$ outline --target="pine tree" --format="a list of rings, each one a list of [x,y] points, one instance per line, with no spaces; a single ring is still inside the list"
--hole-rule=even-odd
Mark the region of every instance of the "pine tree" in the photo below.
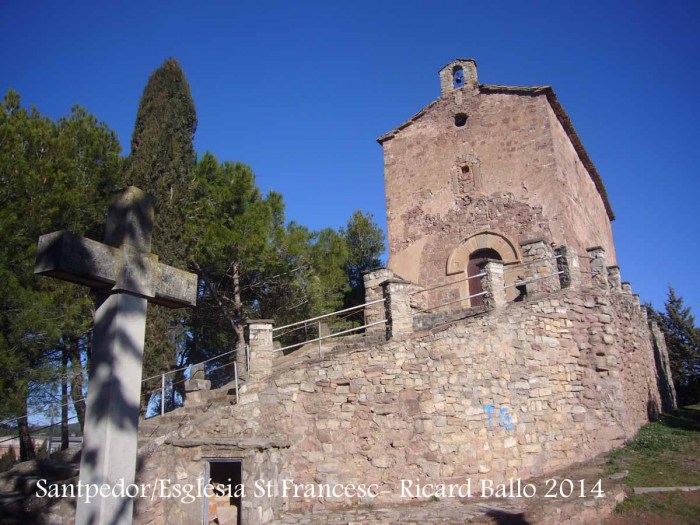
[[[265,272],[266,264],[280,256],[273,248],[274,241],[283,234],[284,206],[280,196],[274,192],[263,198],[256,185],[253,173],[249,166],[241,163],[225,162],[220,165],[214,156],[207,152],[197,165],[194,207],[192,213],[194,220],[190,221],[189,231],[193,244],[193,265],[203,282],[204,295],[215,304],[233,336],[239,358],[243,353],[245,319],[250,313],[250,301],[245,300],[255,291],[252,282],[256,277]]]
[[[338,309],[347,286],[344,270],[347,254],[345,239],[331,228],[313,232],[293,222],[285,225],[284,204],[280,195],[272,191],[264,197],[257,186],[250,166],[236,162],[219,163],[213,155],[205,153],[196,165],[196,183],[187,234],[192,246],[190,266],[199,274],[201,292],[191,326],[190,359],[200,359],[236,348],[240,359],[244,343],[245,318],[273,318],[278,326]]]
[[[667,300],[665,304],[665,313],[661,314],[661,326],[665,336],[668,349],[671,368],[677,392],[681,403],[686,404],[698,401],[700,393],[700,330],[696,327],[694,317],[691,312],[690,307],[686,307],[682,297],[677,295],[674,289],[669,287]]]
[[[11,89],[0,104],[0,228],[2,239],[0,243],[0,387],[0,418],[17,418],[21,459],[31,459],[34,453],[30,437],[27,412],[39,410],[55,392],[63,339],[67,337],[76,340],[83,338],[91,325],[92,301],[85,289],[51,279],[37,279],[33,274],[38,236],[64,228],[99,240],[110,193],[121,185],[122,161],[119,156],[120,146],[115,134],[80,107],[73,108],[71,115],[56,122],[41,115],[37,109],[27,110],[21,107],[19,95]],[[78,354],[74,364],[82,372],[82,363]],[[83,397],[83,391],[70,392],[79,399]]]
[[[192,174],[195,158],[193,139],[197,124],[197,118],[189,84],[177,60],[169,58],[150,77],[141,98],[132,137],[129,173],[129,182],[154,196],[156,213],[152,242],[152,250],[163,262],[185,269],[186,261],[186,243],[183,238],[186,220],[185,211],[189,206],[193,184]],[[147,325],[144,364],[144,375],[149,376],[170,369],[176,362],[178,351],[182,349],[185,339],[185,313],[150,305]]]
[[[354,212],[347,224],[346,229],[340,231],[347,241],[348,257],[345,268],[350,290],[345,297],[345,306],[349,307],[364,304],[364,290],[363,273],[381,266],[381,255],[385,248],[384,239],[384,233],[374,220],[371,213],[364,213],[358,210]]]

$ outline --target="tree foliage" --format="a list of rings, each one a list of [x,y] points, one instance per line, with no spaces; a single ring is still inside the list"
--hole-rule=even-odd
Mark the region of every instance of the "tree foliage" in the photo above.
[[[9,470],[14,466],[17,461],[17,457],[15,452],[13,448],[9,447],[6,451],[0,458],[0,474]]]
[[[219,163],[213,155],[205,153],[198,163],[195,172],[195,190],[188,223],[188,237],[191,241],[191,267],[200,277],[200,297],[192,326],[191,359],[219,353],[235,347],[240,351],[244,342],[244,324],[246,318],[274,318],[277,325],[338,308],[347,287],[344,271],[347,254],[346,244],[341,236],[331,229],[313,232],[293,222],[285,225],[284,206],[281,196],[273,191],[264,196],[258,188],[251,167],[234,161]]]
[[[384,238],[384,233],[374,220],[371,213],[364,213],[358,210],[354,212],[349,220],[345,229],[340,231],[346,241],[348,255],[344,266],[347,279],[350,289],[346,295],[345,302],[346,307],[356,306],[364,303],[364,295],[363,272],[382,266],[381,255],[385,249]]]
[[[379,265],[385,237],[369,213],[354,212],[345,228],[314,231],[285,218],[283,197],[274,191],[264,194],[258,189],[252,168],[240,162],[220,162],[210,153],[196,161],[192,140],[198,123],[188,83],[177,61],[169,59],[151,75],[140,101],[128,159],[122,159],[116,134],[77,105],[69,116],[53,122],[34,109],[21,108],[19,94],[9,90],[0,107],[0,370],[0,419],[20,416],[20,436],[28,439],[28,403],[45,406],[70,397],[82,418],[83,377],[90,350],[93,304],[87,289],[56,280],[34,277],[33,270],[38,236],[63,228],[94,239],[100,239],[111,192],[130,183],[156,196],[156,209],[152,250],[165,263],[195,271],[199,274],[198,307],[189,313],[175,312],[149,305],[144,373],[150,376],[170,369],[176,364],[193,363],[243,346],[246,318],[273,318],[278,326],[365,302],[361,273]],[[23,440],[20,452],[23,459],[29,458],[31,441]],[[63,384],[59,394],[55,385],[61,375]]]
[[[30,396],[38,403],[52,395],[51,380],[57,376],[55,363],[60,354],[61,339],[65,337],[81,338],[90,327],[92,304],[86,289],[57,281],[34,276],[33,271],[38,236],[59,229],[69,229],[79,234],[99,238],[110,193],[121,184],[122,168],[119,143],[114,132],[82,108],[75,106],[70,115],[55,122],[43,116],[34,108],[28,110],[21,107],[19,94],[11,90],[5,96],[0,109],[0,229],[2,236],[0,247],[0,369],[4,370],[0,378],[0,418],[26,415]],[[31,455],[31,443],[27,441],[25,418],[19,421],[24,425],[20,452],[23,459]],[[72,365],[82,368],[79,358]]]
[[[695,319],[691,312],[690,307],[685,306],[683,298],[677,294],[673,288],[669,288],[664,312],[654,312],[666,339],[671,369],[675,387],[681,404],[687,404],[700,401],[700,329],[695,324]]]
[[[182,236],[185,220],[184,206],[189,202],[193,184],[192,175],[195,159],[193,140],[197,125],[196,112],[189,85],[179,64],[175,59],[169,58],[150,76],[139,103],[131,145],[129,182],[156,197],[156,218],[153,236],[153,251],[169,264],[181,265],[185,263],[185,247]]]
[[[131,154],[129,158],[129,182],[154,196],[156,213],[151,250],[164,262],[181,268],[185,267],[187,245],[183,236],[186,220],[186,212],[192,197],[195,155],[193,141],[197,125],[196,111],[189,84],[177,60],[170,58],[151,74],[140,100],[131,142]],[[144,362],[144,374],[150,376],[166,370],[176,363],[178,351],[186,339],[185,316],[182,311],[173,311],[159,306],[149,306]]]

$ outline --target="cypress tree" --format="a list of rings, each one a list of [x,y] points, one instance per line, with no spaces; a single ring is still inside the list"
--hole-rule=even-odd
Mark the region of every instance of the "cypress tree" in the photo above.
[[[152,250],[165,263],[184,269],[186,262],[186,244],[183,237],[186,218],[185,214],[192,192],[192,175],[195,159],[193,139],[197,124],[197,118],[189,84],[177,60],[169,58],[150,77],[140,100],[131,145],[129,182],[156,197]],[[168,369],[174,364],[185,337],[184,325],[186,316],[180,311],[169,311],[160,307],[149,307],[144,364],[144,374],[149,376]]]
[[[197,125],[197,118],[189,84],[177,60],[169,57],[162,66],[152,73],[141,97],[131,142],[131,183],[152,194],[156,199],[156,219],[153,235],[153,250],[164,262],[181,267],[185,261],[185,246],[182,240],[185,219],[184,209],[190,195],[192,186],[192,172],[195,159],[193,140]]]

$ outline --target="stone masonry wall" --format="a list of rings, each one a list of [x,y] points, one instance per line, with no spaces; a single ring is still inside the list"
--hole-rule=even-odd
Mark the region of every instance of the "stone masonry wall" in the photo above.
[[[440,481],[480,476],[496,480],[534,475],[590,457],[619,443],[647,421],[647,405],[660,402],[653,388],[653,357],[639,309],[631,329],[623,312],[618,323],[611,314],[615,308],[606,294],[592,291],[587,295],[559,293],[548,298],[473,318],[439,332],[389,343],[380,348],[337,355],[333,360],[306,368],[300,379],[300,397],[289,407],[307,430],[301,449],[312,449],[294,460],[296,471],[305,479],[326,479],[315,459],[323,457],[322,470],[333,472],[335,479],[376,481],[396,495],[400,478]],[[600,353],[606,354],[606,366],[595,367]],[[485,405],[492,407],[491,422]]]
[[[270,380],[245,386],[239,405],[212,408],[209,420],[193,421],[169,437],[168,451],[145,461],[146,467],[172,454],[178,458],[165,474],[185,481],[202,474],[203,449],[213,443],[228,443],[227,453],[243,457],[245,478],[283,475],[301,483],[376,483],[390,492],[379,500],[398,500],[401,479],[444,483],[483,478],[496,482],[515,477],[528,478],[596,455],[629,439],[661,404],[654,369],[654,356],[645,315],[629,293],[586,287],[580,290],[565,289],[539,299],[509,304],[504,308],[369,347],[337,347],[320,359],[311,355],[281,357]],[[248,500],[247,523],[263,523],[280,509],[315,504],[298,498],[289,500]],[[188,524],[185,510],[169,511],[168,525]],[[353,502],[330,499],[328,503],[348,504]],[[145,518],[136,523],[160,525]]]

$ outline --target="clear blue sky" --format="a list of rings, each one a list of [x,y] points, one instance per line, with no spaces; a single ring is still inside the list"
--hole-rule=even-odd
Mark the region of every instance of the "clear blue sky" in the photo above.
[[[668,284],[673,284],[700,317],[700,288],[697,274],[700,183],[697,174],[700,157],[698,136],[700,40],[696,27],[700,12],[699,2],[502,2],[343,2],[74,2],[2,1],[0,9],[0,89],[13,88],[43,113],[55,118],[67,114],[72,104],[81,104],[115,129],[127,154],[139,98],[150,73],[171,55],[181,62],[191,85],[199,120],[195,147],[200,154],[209,149],[222,160],[238,160],[252,164],[262,189],[282,192],[287,205],[287,217],[313,228],[342,226],[355,208],[372,212],[383,227],[385,223],[382,152],[375,139],[438,97],[438,69],[455,57],[475,57],[482,83],[553,86],[604,180],[615,212],[614,233],[623,277],[645,299],[661,307]]]

